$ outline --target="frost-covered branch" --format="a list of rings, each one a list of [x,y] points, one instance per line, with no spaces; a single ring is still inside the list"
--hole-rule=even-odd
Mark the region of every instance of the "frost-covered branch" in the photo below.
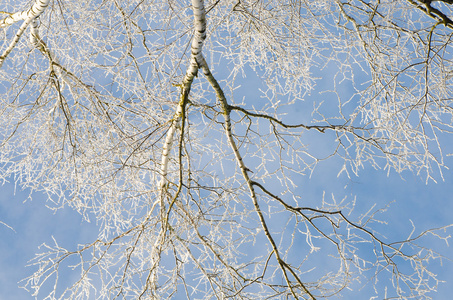
[[[275,241],[268,227],[267,223],[261,210],[255,190],[253,186],[253,182],[248,175],[249,169],[245,164],[234,139],[234,135],[232,129],[230,115],[230,109],[226,98],[222,89],[215,78],[210,71],[205,59],[202,56],[199,62],[204,74],[215,91],[223,113],[225,128],[225,132],[230,146],[234,153],[238,165],[241,170],[244,179],[247,185],[255,210],[258,215],[261,225],[273,249],[273,253],[276,257],[277,261],[280,266],[287,284],[294,298],[298,299],[294,284],[292,284],[290,279],[289,274],[295,279],[302,290],[312,299],[316,299],[294,271],[290,265],[288,265],[282,257]]]
[[[428,262],[442,257],[430,248],[430,235],[446,242],[450,232],[422,228],[422,234],[393,231],[393,220],[381,217],[387,208],[376,196],[352,187],[358,181],[367,187],[382,184],[363,169],[384,169],[396,181],[408,170],[435,178],[448,166],[453,128],[453,58],[451,23],[443,18],[453,14],[451,1],[299,1],[296,5],[288,0],[264,2],[250,1],[72,1],[70,5],[55,1],[55,9],[45,18],[50,1],[29,0],[26,10],[11,8],[17,1],[7,2],[0,22],[3,60],[7,59],[0,74],[0,179],[16,178],[18,187],[48,196],[48,204],[56,211],[62,207],[75,209],[99,231],[96,235],[49,247],[32,262],[35,273],[23,283],[40,298],[159,299],[249,299],[349,297],[348,292],[363,298],[427,298],[441,279],[431,272]],[[398,207],[411,206],[414,199],[399,199]],[[357,286],[369,281],[370,287]]]

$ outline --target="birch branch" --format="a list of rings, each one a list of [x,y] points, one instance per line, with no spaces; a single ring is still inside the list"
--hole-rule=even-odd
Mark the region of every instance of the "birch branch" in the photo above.
[[[200,66],[204,74],[215,91],[221,105],[224,117],[225,131],[229,143],[235,155],[238,164],[241,170],[243,177],[246,182],[256,211],[260,220],[261,225],[268,239],[272,246],[274,253],[281,268],[286,281],[291,292],[296,299],[298,298],[289,279],[287,271],[295,278],[304,291],[312,299],[316,299],[301,281],[289,265],[285,263],[280,254],[276,244],[267,226],[266,222],[259,206],[253,184],[248,174],[248,169],[245,165],[233,137],[230,115],[230,109],[227,101],[222,89],[210,71],[207,63],[202,54],[202,44],[206,36],[206,15],[203,2],[202,0],[192,0],[192,4],[194,12],[195,32],[192,44],[192,48],[191,63],[184,80],[183,95],[186,90],[186,82],[191,84],[193,78],[197,73]]]
[[[11,52],[14,48],[18,42],[20,38],[26,29],[36,18],[40,16],[48,5],[51,0],[37,0],[30,9],[12,14],[8,16],[4,19],[0,21],[0,28],[4,28],[13,24],[19,21],[24,20],[24,21],[16,33],[14,37],[8,46],[0,57],[0,68],[1,68],[5,59]],[[36,27],[31,31],[36,30]]]
[[[19,12],[18,12],[11,14],[2,20],[0,22],[0,28],[4,28],[22,20],[33,19],[40,16],[45,9],[48,5],[50,1],[51,0],[36,0],[36,1],[30,9]]]
[[[195,30],[191,45],[191,53],[189,66],[184,77],[181,86],[180,84],[181,92],[180,99],[175,112],[171,120],[171,124],[166,136],[163,146],[160,171],[161,177],[159,185],[159,194],[158,201],[160,201],[162,215],[160,237],[157,239],[151,255],[154,261],[153,266],[149,272],[147,277],[146,284],[141,294],[142,295],[152,286],[157,283],[157,265],[160,260],[161,253],[163,250],[169,226],[168,219],[172,208],[181,190],[182,184],[182,165],[181,163],[182,155],[180,150],[179,157],[179,162],[180,173],[178,190],[170,201],[168,211],[165,211],[165,207],[164,200],[168,186],[168,171],[170,154],[173,144],[174,136],[181,122],[181,133],[179,145],[181,150],[183,137],[185,114],[185,109],[193,81],[198,72],[198,66],[197,59],[201,57],[203,43],[206,37],[205,30],[206,30],[205,9],[202,1],[196,0],[192,0],[192,6],[194,14],[194,26]]]
[[[191,45],[191,50],[190,63],[183,80],[181,87],[181,97],[175,112],[170,128],[167,133],[163,148],[161,163],[161,171],[160,169],[161,176],[160,187],[161,193],[163,193],[167,182],[168,166],[170,152],[172,148],[173,138],[180,120],[183,109],[187,102],[193,80],[197,75],[199,67],[197,62],[202,55],[202,49],[203,43],[206,37],[206,25],[205,10],[203,1],[199,0],[192,0],[192,4],[194,15],[194,26],[195,30]]]

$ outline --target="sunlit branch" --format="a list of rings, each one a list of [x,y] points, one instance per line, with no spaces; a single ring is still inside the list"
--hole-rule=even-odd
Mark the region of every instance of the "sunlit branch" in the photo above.
[[[448,16],[438,9],[434,7],[432,7],[431,3],[435,1],[429,0],[419,0],[419,2],[423,4],[426,7],[424,7],[417,2],[416,2],[412,0],[408,0],[409,2],[425,13],[432,18],[443,23],[446,27],[453,28],[453,22],[449,16],[448,18]],[[444,2],[449,4],[449,5],[453,4],[451,3],[452,2],[439,0],[440,2]]]

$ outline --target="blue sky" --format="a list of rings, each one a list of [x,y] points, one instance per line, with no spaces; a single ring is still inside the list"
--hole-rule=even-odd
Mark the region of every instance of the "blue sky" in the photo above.
[[[33,267],[24,267],[39,251],[38,247],[43,243],[52,244],[51,236],[55,237],[61,246],[74,250],[78,243],[90,242],[96,235],[95,224],[84,222],[79,214],[67,208],[60,210],[56,213],[45,207],[45,198],[41,195],[35,195],[32,200],[26,200],[29,193],[19,190],[14,193],[14,183],[6,183],[0,189],[0,220],[13,227],[14,231],[4,226],[0,226],[0,264],[2,272],[0,272],[0,300],[19,299],[34,299],[24,290],[19,288],[19,281],[31,274]],[[383,234],[390,238],[404,238],[411,230],[411,219],[416,225],[416,234],[430,228],[443,226],[453,222],[452,212],[453,208],[451,189],[453,182],[453,175],[447,171],[444,175],[445,181],[426,184],[422,179],[409,173],[405,174],[404,180],[394,176],[388,177],[383,171],[368,169],[362,172],[360,178],[346,179],[339,178],[321,166],[312,177],[316,178],[320,173],[324,180],[312,181],[311,189],[301,186],[305,193],[304,198],[319,198],[323,191],[328,192],[332,189],[336,189],[339,194],[357,195],[357,211],[365,211],[373,202],[381,206],[391,201],[395,201],[387,212],[382,215],[389,223],[383,227]],[[453,262],[445,260],[442,267],[437,261],[432,264],[433,271],[439,274],[439,278],[448,282],[440,285],[436,295],[432,295],[434,299],[448,299],[453,292]],[[429,239],[425,242],[447,257],[453,259],[452,249],[436,239]],[[358,296],[366,300],[371,291],[369,287],[359,291],[345,291],[345,299]],[[341,186],[346,187],[342,190],[338,190]],[[335,185],[330,183],[336,179]],[[377,287],[383,289],[381,285]]]
[[[12,227],[14,231],[4,225],[0,226],[0,264],[1,268],[0,277],[0,300],[19,299],[34,299],[29,293],[20,287],[19,281],[32,274],[33,267],[25,267],[33,258],[35,254],[41,252],[40,246],[44,243],[53,245],[52,235],[58,241],[61,246],[70,249],[76,249],[78,243],[87,242],[97,236],[94,224],[83,222],[81,217],[77,212],[67,208],[60,210],[56,213],[46,207],[46,198],[42,195],[35,195],[32,200],[27,200],[29,193],[22,191],[15,191],[14,183],[7,183],[0,188],[0,220]]]
[[[382,234],[392,240],[403,240],[412,230],[411,219],[416,226],[415,235],[429,229],[443,226],[453,223],[451,187],[453,183],[453,174],[448,170],[444,170],[444,181],[437,175],[438,183],[430,182],[426,184],[425,179],[409,172],[398,174],[391,172],[388,177],[385,170],[375,170],[368,165],[355,176],[350,172],[351,179],[343,173],[339,178],[337,175],[343,164],[342,159],[336,158],[319,164],[311,176],[304,176],[295,178],[297,185],[296,193],[301,195],[303,201],[316,207],[325,192],[328,198],[333,192],[337,199],[347,196],[350,200],[356,198],[355,216],[365,213],[376,203],[376,208],[382,208],[391,203],[388,210],[379,217],[388,222],[378,226]],[[55,213],[46,207],[46,199],[44,195],[36,194],[29,200],[29,191],[23,191],[16,187],[12,179],[0,187],[0,220],[15,230],[0,224],[0,300],[19,299],[34,299],[27,291],[19,288],[19,281],[33,273],[34,267],[25,267],[35,254],[40,252],[39,246],[44,243],[53,244],[52,235],[63,248],[76,249],[78,244],[89,243],[96,239],[97,229],[96,224],[84,222],[78,213],[67,207]],[[436,261],[432,265],[432,271],[439,274],[439,279],[449,282],[439,286],[437,295],[432,295],[433,299],[447,299],[453,292],[453,263],[446,260],[442,266]],[[321,150],[330,151],[325,143],[332,143],[332,139],[326,134],[322,135],[315,131],[304,133],[319,155]],[[288,123],[294,123],[303,118],[309,118],[310,114],[305,108],[312,105],[310,102],[301,104],[293,110],[286,108]],[[367,299],[374,293],[370,285],[360,290],[363,284],[356,284],[353,291],[344,290],[344,299],[356,297]],[[437,239],[429,238],[424,240],[425,245],[431,247],[452,260],[453,256],[451,249]],[[319,263],[321,268],[327,259],[320,255],[313,255],[314,264]],[[248,85],[238,92],[253,98],[253,93],[248,90]],[[71,272],[65,272],[61,278],[63,285],[66,278],[71,278]],[[380,293],[385,289],[385,282],[381,281],[377,286]],[[320,83],[319,88],[327,89],[325,81]],[[447,164],[451,162],[451,158],[447,158]],[[453,234],[451,227],[447,233]]]
[[[355,216],[365,213],[376,203],[376,208],[382,208],[391,203],[388,210],[379,217],[388,223],[377,226],[381,233],[391,240],[401,240],[407,237],[412,229],[411,219],[416,226],[415,235],[431,228],[441,227],[453,223],[453,205],[451,191],[453,184],[453,174],[448,170],[444,170],[444,181],[437,175],[438,183],[430,182],[426,184],[425,179],[409,172],[398,174],[391,172],[388,177],[385,170],[375,170],[368,165],[355,176],[350,172],[351,179],[343,173],[339,178],[337,175],[342,166],[342,160],[337,158],[319,164],[311,176],[304,176],[295,178],[297,186],[296,193],[300,195],[305,203],[316,206],[324,193],[329,197],[333,192],[337,199],[347,196],[350,200],[356,198]],[[38,247],[44,243],[53,244],[52,235],[61,246],[68,249],[76,249],[77,245],[91,242],[97,238],[97,224],[84,222],[78,213],[67,207],[55,213],[46,207],[46,199],[44,195],[36,194],[29,198],[29,191],[23,191],[14,185],[14,179],[9,182],[0,187],[0,220],[15,229],[13,230],[0,224],[0,300],[19,299],[34,299],[27,291],[19,288],[19,281],[32,274],[35,268],[26,266],[36,253],[42,251]],[[432,295],[433,299],[447,299],[453,292],[453,262],[445,260],[441,266],[438,261],[433,262],[431,270],[439,275],[439,279],[449,282],[439,286],[437,295]],[[361,290],[363,282],[355,285],[353,291],[344,290],[344,299],[355,297],[368,300],[374,293],[370,284]],[[432,248],[453,260],[452,250],[442,242],[433,238],[426,238],[423,244]],[[333,141],[328,136],[313,132],[305,133],[315,150],[326,149],[324,143]],[[301,118],[309,118],[309,113],[303,108],[312,104],[306,103],[291,111],[287,109],[289,123],[294,123]],[[314,265],[319,263],[320,269],[327,259],[320,255],[313,255]],[[63,272],[60,282],[64,285],[65,279],[69,282],[72,275],[70,272]],[[385,281],[380,281],[377,288],[380,293],[385,289]],[[451,163],[451,157],[447,157],[447,164]],[[326,89],[323,82],[319,87]],[[452,227],[447,233],[453,234]],[[300,247],[307,247],[304,242]],[[312,138],[319,135],[319,139]]]
[[[412,229],[411,219],[416,227],[414,236],[428,229],[444,226],[453,223],[453,199],[452,195],[453,175],[450,170],[444,170],[444,181],[437,175],[438,183],[430,182],[426,184],[424,178],[408,172],[401,174],[390,173],[389,177],[384,170],[375,170],[367,165],[365,169],[360,171],[359,176],[336,176],[343,163],[338,158],[318,165],[311,177],[307,176],[294,179],[299,187],[295,190],[307,204],[316,205],[324,194],[329,195],[335,192],[335,197],[340,198],[347,196],[350,200],[356,198],[356,215],[362,214],[375,204],[378,209],[391,203],[388,210],[380,216],[388,223],[378,225],[380,233],[392,240],[405,239]],[[27,291],[19,288],[20,281],[33,273],[34,267],[25,267],[36,253],[40,252],[39,246],[44,243],[53,244],[52,235],[63,248],[76,249],[78,244],[93,242],[97,235],[97,224],[84,222],[78,213],[67,207],[55,213],[46,207],[46,199],[44,195],[36,194],[29,200],[29,191],[23,191],[16,187],[12,178],[10,183],[6,183],[0,187],[0,221],[12,227],[12,229],[0,224],[0,300],[19,299],[34,299]],[[439,279],[449,282],[439,286],[437,295],[431,295],[435,299],[449,299],[453,293],[453,262],[445,260],[443,265],[433,261],[431,270],[439,275]],[[313,107],[312,102],[308,101],[300,106],[281,109],[290,114],[286,120],[290,123],[296,123],[311,118],[311,110],[305,109]],[[254,75],[247,74],[249,80],[235,97],[239,103],[245,95],[245,104],[256,102],[256,98],[258,82]],[[426,245],[453,260],[451,247],[436,239],[428,237],[422,241]],[[368,299],[373,292],[369,286],[360,291],[361,284],[356,284],[353,291],[344,291],[344,299]],[[336,72],[327,68],[318,75],[325,80],[319,82],[317,91],[330,89]],[[313,135],[318,134],[320,140],[312,139],[314,150],[321,151],[324,142],[330,139],[314,131]],[[314,264],[326,263],[325,257],[314,255]],[[348,82],[338,90],[353,93],[352,88]],[[70,281],[71,272],[63,272],[61,281]],[[387,283],[383,281],[376,286],[381,293]],[[327,94],[325,98],[329,99],[336,109],[336,100]],[[218,71],[219,80],[225,80],[227,76]],[[446,233],[453,235],[453,228]],[[313,100],[320,95],[314,93]],[[360,85],[360,79],[355,84]],[[449,165],[453,166],[450,158]],[[213,68],[216,72],[220,69]]]

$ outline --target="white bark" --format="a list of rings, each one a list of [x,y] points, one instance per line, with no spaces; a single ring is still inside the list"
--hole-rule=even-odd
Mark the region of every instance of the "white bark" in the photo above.
[[[168,168],[170,152],[172,148],[173,143],[174,135],[178,126],[178,123],[180,119],[180,115],[182,111],[181,103],[179,103],[175,112],[174,117],[171,121],[171,124],[166,136],[163,147],[161,161],[161,169],[160,171],[161,175],[160,188],[162,193],[166,185],[167,181]]]
[[[33,19],[40,16],[48,5],[50,1],[51,0],[36,0],[36,1],[32,6],[30,9],[14,13],[8,16],[2,20],[0,22],[0,28],[4,28],[22,20]]]
[[[39,32],[38,30],[39,24],[35,17],[31,22],[30,27],[30,41],[32,45],[36,48],[39,48],[40,46],[40,41]]]
[[[183,79],[183,82],[181,88],[181,99],[177,107],[169,129],[167,133],[163,148],[161,163],[161,180],[160,184],[161,190],[165,187],[167,180],[169,157],[172,146],[175,133],[181,118],[181,114],[183,111],[182,106],[186,104],[187,98],[194,78],[197,74],[199,67],[198,61],[203,59],[202,52],[203,43],[206,37],[206,14],[203,1],[201,0],[192,0],[192,7],[194,15],[194,28],[195,30],[191,45],[191,53],[189,66]]]
[[[4,28],[22,20],[24,21],[16,33],[9,45],[5,50],[0,57],[0,68],[1,68],[5,59],[14,48],[18,42],[20,38],[28,26],[38,17],[43,13],[45,9],[49,4],[50,0],[36,0],[36,1],[31,8],[25,11],[18,12],[11,15],[0,21],[0,28]],[[32,30],[36,30],[35,26]]]

